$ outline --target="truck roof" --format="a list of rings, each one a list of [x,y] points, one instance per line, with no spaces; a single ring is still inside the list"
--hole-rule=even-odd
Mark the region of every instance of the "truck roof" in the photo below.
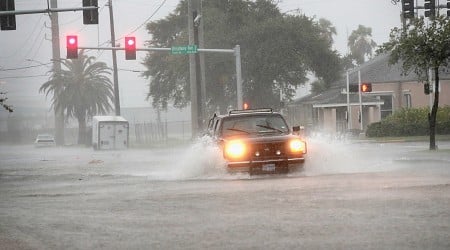
[[[121,116],[93,116],[93,121],[98,121],[100,122],[105,121],[122,122],[129,122],[126,119]]]

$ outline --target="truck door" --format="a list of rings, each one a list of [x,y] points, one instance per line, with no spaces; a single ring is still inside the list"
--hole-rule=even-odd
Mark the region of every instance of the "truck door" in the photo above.
[[[126,123],[118,123],[116,124],[115,125],[115,149],[124,149],[128,147],[128,124]]]
[[[101,123],[100,126],[100,134],[99,132],[100,139],[100,143],[99,148],[108,150],[109,149],[114,149],[115,135],[115,125],[112,123]]]

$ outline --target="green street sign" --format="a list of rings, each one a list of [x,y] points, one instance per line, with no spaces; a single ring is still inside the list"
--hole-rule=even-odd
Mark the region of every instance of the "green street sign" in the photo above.
[[[175,46],[171,47],[171,54],[175,54],[173,55],[180,54],[194,54],[198,52],[197,49],[197,45],[188,45],[186,46]]]

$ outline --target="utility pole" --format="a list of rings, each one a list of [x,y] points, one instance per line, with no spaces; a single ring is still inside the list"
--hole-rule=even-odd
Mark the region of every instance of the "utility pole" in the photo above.
[[[205,63],[205,53],[198,53],[199,59],[200,74],[201,98],[202,109],[201,110],[201,120],[202,118],[201,125],[201,129],[203,129],[205,125],[205,118],[207,114],[206,111],[207,100],[206,97],[206,83],[205,68],[206,70]],[[200,1],[199,12],[200,16],[198,28],[198,48],[203,50],[204,46],[204,18],[202,17],[203,13],[203,10],[202,5],[203,1]]]
[[[112,50],[113,71],[114,92],[115,115],[120,116],[121,112],[120,111],[120,100],[119,93],[118,80],[117,59],[116,54],[116,50]],[[112,1],[110,0],[108,2],[109,7],[110,21],[111,39],[111,43],[112,47],[116,47],[115,42],[114,20],[113,15],[113,10]]]
[[[57,79],[57,87],[54,91],[54,99],[56,104],[58,104],[62,87],[62,81],[60,80],[61,74],[60,49],[59,29],[58,12],[51,12],[50,14],[52,34],[52,53],[53,69],[54,75]],[[54,105],[55,125],[55,141],[57,145],[64,145],[64,110],[58,105]],[[57,0],[51,0],[51,8],[57,8]]]
[[[201,76],[201,71],[200,67],[201,63],[199,54],[197,53],[189,55],[190,83],[191,114],[192,132],[192,137],[195,138],[203,127],[203,116],[202,118],[204,102],[203,104],[202,92],[207,92],[202,90]],[[199,27],[202,22],[201,4],[199,0],[188,0],[188,22],[189,44],[192,45],[194,44],[198,46],[199,44]]]

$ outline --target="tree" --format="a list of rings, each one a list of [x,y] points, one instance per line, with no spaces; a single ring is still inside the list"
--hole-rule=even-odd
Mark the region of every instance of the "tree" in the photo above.
[[[6,101],[8,98],[6,97],[6,93],[2,92],[0,92],[0,106],[1,106],[6,110],[11,113],[12,111],[13,113],[13,110],[11,106],[7,104],[6,105]]]
[[[432,19],[427,23],[423,17],[411,20],[403,29],[399,28],[392,29],[390,35],[390,40],[386,43],[382,45],[378,52],[381,53],[386,52],[390,52],[390,64],[402,62],[403,74],[407,74],[412,71],[417,75],[419,81],[428,81],[428,73],[429,69],[433,69],[435,82],[434,91],[434,100],[431,112],[429,115],[430,145],[430,150],[436,150],[435,136],[436,130],[436,117],[439,101],[439,67],[448,66],[450,57],[450,48],[449,44],[450,30],[450,22],[448,18],[444,16],[439,15],[434,19]]]
[[[66,121],[70,118],[76,118],[78,122],[78,144],[87,144],[87,137],[86,123],[87,119],[98,114],[105,114],[112,109],[111,104],[114,98],[112,83],[109,77],[111,70],[104,62],[95,62],[95,57],[85,55],[82,50],[77,59],[62,59],[61,62],[66,69],[61,70],[62,89],[58,97],[54,96],[52,105],[64,110],[66,117]],[[45,92],[47,96],[55,91],[58,86],[57,75],[53,74],[49,81],[45,82],[39,89],[40,92]]]
[[[318,22],[318,26],[319,26],[321,30],[321,34],[320,34],[323,38],[327,40],[330,46],[332,45],[334,41],[333,39],[333,35],[337,35],[336,27],[332,25],[332,23],[328,20],[324,18],[320,18]]]
[[[373,52],[377,45],[371,38],[372,36],[372,30],[370,27],[366,27],[362,25],[359,25],[357,30],[352,31],[352,32],[348,39],[348,44],[352,56],[356,61],[357,64],[360,65],[366,61],[366,56],[369,56],[369,59],[373,54]]]
[[[327,87],[328,87],[324,82],[322,79],[317,79],[311,83],[311,93],[315,95],[322,93],[322,92],[326,91]]]
[[[241,45],[241,51],[244,99],[250,102],[252,107],[276,107],[280,106],[279,95],[281,89],[285,100],[290,100],[294,96],[296,88],[307,81],[307,72],[313,72],[318,77],[323,78],[325,82],[330,83],[340,76],[340,61],[338,53],[332,49],[328,39],[324,39],[322,35],[326,33],[314,19],[301,15],[282,14],[274,2],[267,0],[252,1],[247,0],[222,1],[218,0],[204,0],[202,18],[205,28],[204,32],[205,48],[232,48],[237,45]],[[166,108],[169,101],[173,101],[176,107],[182,107],[188,104],[190,96],[189,81],[189,68],[187,56],[175,56],[158,52],[149,52],[144,62],[148,70],[143,74],[150,79],[150,87],[148,96],[152,98],[154,107]],[[206,65],[206,84],[207,100],[210,109],[214,109],[218,106],[224,110],[227,106],[236,104],[236,84],[234,58],[227,54],[217,54],[209,53],[205,55]],[[149,23],[146,27],[153,38],[148,42],[148,46],[163,47],[186,44],[188,40],[187,29],[187,1],[183,0],[172,14],[161,20]]]

